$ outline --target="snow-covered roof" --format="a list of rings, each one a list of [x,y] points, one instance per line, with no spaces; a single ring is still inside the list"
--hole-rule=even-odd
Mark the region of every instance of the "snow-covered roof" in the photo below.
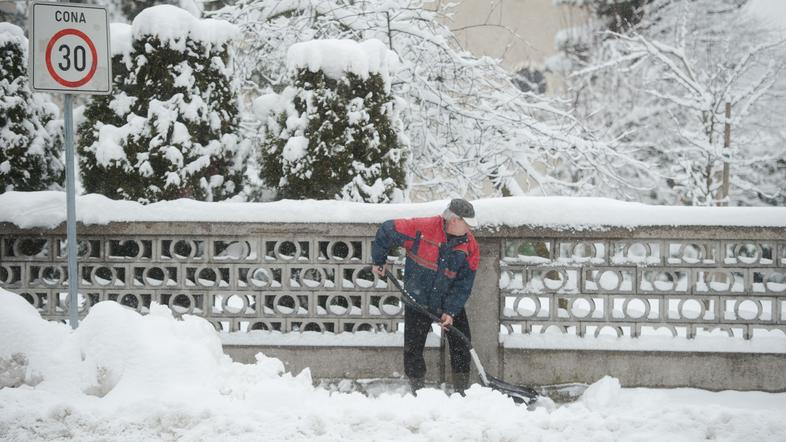
[[[321,70],[330,78],[340,79],[347,73],[352,73],[365,79],[371,74],[378,74],[382,76],[386,84],[389,84],[390,75],[395,74],[399,66],[398,56],[384,45],[381,41],[374,39],[358,42],[351,40],[325,39],[297,43],[291,46],[287,53],[287,66],[289,70],[307,68],[314,72]]]
[[[577,230],[590,229],[594,227],[633,227],[647,225],[665,226],[680,225],[786,227],[786,208],[774,207],[723,207],[709,208],[674,206],[655,206],[603,198],[557,197],[509,197],[475,200],[474,204],[478,221],[484,226],[536,226],[562,228],[567,227]],[[249,222],[272,223],[363,223],[375,224],[393,218],[439,215],[447,205],[447,200],[422,203],[400,204],[369,204],[338,201],[288,200],[264,203],[226,202],[203,202],[186,199],[166,201],[145,205],[130,201],[117,201],[98,194],[90,194],[77,197],[77,221],[86,224],[106,224],[112,222]],[[0,221],[14,224],[22,228],[53,228],[66,220],[65,193],[53,191],[37,192],[7,192],[0,195]]]
[[[185,38],[211,44],[224,44],[240,36],[240,28],[224,20],[208,19],[198,19],[186,10],[170,5],[159,5],[145,9],[134,18],[132,26],[134,38],[141,38],[145,36],[156,36],[163,42],[167,42],[171,45],[179,46],[185,43]]]

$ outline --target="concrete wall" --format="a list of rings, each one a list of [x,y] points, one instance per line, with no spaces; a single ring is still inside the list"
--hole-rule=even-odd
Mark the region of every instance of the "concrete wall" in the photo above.
[[[399,347],[340,347],[318,346],[271,346],[267,347],[251,346],[225,345],[224,350],[234,361],[244,363],[254,363],[256,354],[260,351],[269,357],[274,357],[283,361],[287,371],[296,374],[309,367],[314,378],[340,378],[357,379],[380,378],[397,378],[403,376],[403,350]],[[441,354],[440,348],[427,348],[424,352],[427,368],[427,381],[438,382],[445,378],[440,360]]]
[[[634,387],[689,387],[713,390],[759,390],[775,392],[786,391],[786,354],[708,353],[629,351],[549,350],[534,350],[504,349],[504,374],[505,380],[534,385],[562,383],[592,383],[607,375],[618,378],[623,386]]]
[[[724,389],[786,391],[786,354],[717,353],[504,349],[499,344],[500,325],[554,324],[577,327],[592,325],[592,320],[555,315],[544,320],[502,315],[503,301],[514,289],[501,287],[500,271],[530,272],[529,263],[514,264],[506,254],[504,268],[500,267],[506,241],[517,239],[551,244],[549,261],[560,261],[562,246],[578,242],[607,244],[610,251],[615,244],[658,242],[667,251],[669,244],[700,243],[715,251],[708,255],[717,258],[714,263],[667,263],[664,255],[655,267],[695,272],[708,270],[741,272],[749,282],[747,291],[736,293],[696,293],[658,294],[662,298],[679,297],[702,299],[768,299],[775,307],[773,317],[748,320],[730,318],[735,312],[726,307],[710,321],[662,317],[655,324],[719,330],[743,327],[748,335],[753,328],[785,330],[786,291],[749,291],[753,273],[783,272],[786,265],[786,228],[687,226],[643,226],[633,229],[611,227],[579,231],[554,229],[539,226],[503,227],[476,231],[483,257],[468,306],[474,344],[486,369],[510,382],[523,384],[590,383],[605,375],[615,376],[626,386],[672,387],[687,386],[719,390]],[[147,294],[155,300],[163,293],[201,293],[209,306],[217,305],[212,298],[230,293],[253,298],[291,292],[315,296],[336,289],[323,287],[307,291],[299,287],[257,288],[238,285],[238,267],[285,266],[303,267],[302,261],[278,261],[260,252],[252,259],[230,262],[212,257],[212,241],[232,239],[253,241],[261,250],[266,242],[301,239],[307,241],[350,240],[363,242],[364,256],[362,262],[345,263],[318,258],[312,246],[310,266],[357,268],[369,261],[366,252],[377,226],[369,224],[288,224],[143,222],[78,226],[80,238],[96,242],[96,255],[82,259],[81,266],[124,268],[125,278],[117,278],[116,284],[93,284],[83,290],[98,293],[98,300],[107,300],[112,293]],[[293,374],[308,366],[315,378],[380,378],[401,376],[403,368],[401,347],[338,346],[225,345],[225,352],[239,362],[253,362],[257,351],[282,359]],[[13,269],[0,284],[11,291],[35,295],[39,312],[48,319],[62,320],[67,313],[57,300],[65,288],[62,280],[46,284],[34,268],[64,265],[64,258],[56,246],[65,236],[64,225],[51,229],[22,229],[0,222],[0,268]],[[201,312],[210,322],[267,320],[280,316],[281,321],[346,321],[348,317],[314,312],[291,314],[264,312],[258,308],[253,313]],[[138,287],[134,269],[161,265],[181,267],[175,288]],[[228,287],[220,289],[188,286],[184,275],[186,268],[228,268]],[[753,243],[771,248],[770,262],[726,262],[728,249],[739,243]],[[205,257],[160,257],[165,243],[178,238],[202,241],[205,245]],[[107,256],[111,241],[149,241],[153,251],[149,258]],[[437,347],[426,350],[430,382],[445,380],[446,354]],[[18,242],[41,237],[47,240],[47,253],[26,256]],[[604,255],[601,264],[584,262],[571,264],[581,275],[594,268],[620,266]],[[391,288],[346,289],[350,295],[372,297],[394,292]],[[635,320],[607,316],[593,324],[637,325]],[[382,318],[367,313],[357,320],[398,323],[401,316]],[[637,294],[608,288],[601,296],[623,299]],[[553,301],[571,294],[540,293]]]
[[[780,354],[653,352],[638,351],[538,350],[504,349],[475,342],[477,350],[486,356],[485,368],[492,374],[512,383],[522,385],[546,385],[568,383],[592,383],[607,375],[618,378],[624,387],[650,387],[659,388],[688,387],[712,390],[754,390],[774,392],[786,392],[786,355]],[[403,374],[402,349],[395,347],[322,347],[244,346],[226,345],[223,350],[236,362],[253,363],[258,352],[281,359],[287,370],[295,375],[308,366],[314,379],[336,379],[400,378]],[[428,369],[427,380],[431,382],[450,382],[449,370],[444,370],[447,358],[440,362],[441,353],[439,348],[427,348],[425,354]]]

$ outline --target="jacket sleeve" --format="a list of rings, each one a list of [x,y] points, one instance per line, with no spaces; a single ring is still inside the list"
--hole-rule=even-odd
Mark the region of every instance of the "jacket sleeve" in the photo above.
[[[387,259],[387,255],[391,248],[403,246],[408,251],[412,249],[419,231],[423,226],[425,219],[417,218],[412,219],[399,219],[386,221],[380,225],[372,245],[372,260],[374,265],[384,265]]]
[[[381,224],[372,243],[372,260],[374,265],[383,266],[387,260],[388,252],[394,247],[403,245],[407,238],[395,229],[395,220],[388,220]]]
[[[462,310],[470,295],[473,285],[480,258],[479,250],[476,246],[470,249],[466,264],[461,267],[450,287],[449,292],[444,301],[443,308],[444,312],[454,317]]]

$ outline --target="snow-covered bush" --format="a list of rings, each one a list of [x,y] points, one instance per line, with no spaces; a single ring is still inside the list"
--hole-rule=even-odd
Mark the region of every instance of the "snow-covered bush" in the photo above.
[[[132,26],[115,24],[112,28],[114,88],[111,96],[95,98],[84,110],[85,121],[79,128],[79,150],[84,190],[113,197],[148,202],[186,197],[202,200],[222,200],[239,194],[246,163],[247,143],[238,137],[238,104],[229,69],[227,44],[238,32],[235,26],[221,20],[198,20],[185,10],[172,6],[164,5],[146,9],[135,18]]]
[[[9,190],[44,190],[62,183],[64,172],[62,160],[62,125],[60,120],[54,120],[58,109],[42,95],[31,92],[27,71],[27,51],[28,43],[21,28],[9,23],[0,23],[0,193]]]
[[[406,143],[402,137],[396,101],[390,92],[390,69],[396,66],[397,57],[378,40],[370,40],[360,43],[349,40],[314,40],[293,45],[288,52],[288,64],[293,82],[281,94],[260,97],[255,103],[257,114],[265,123],[261,155],[261,177],[269,186],[277,188],[279,198],[301,199],[305,198],[334,199],[380,203],[402,200],[405,187],[404,161],[406,156]]]

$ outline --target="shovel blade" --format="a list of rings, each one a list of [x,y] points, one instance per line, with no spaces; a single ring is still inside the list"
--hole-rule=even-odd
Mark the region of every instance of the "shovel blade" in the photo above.
[[[530,405],[535,402],[540,395],[537,391],[530,387],[524,386],[520,386],[508,383],[502,380],[489,375],[487,375],[488,383],[486,386],[502,393],[512,398],[516,404],[521,404]]]

